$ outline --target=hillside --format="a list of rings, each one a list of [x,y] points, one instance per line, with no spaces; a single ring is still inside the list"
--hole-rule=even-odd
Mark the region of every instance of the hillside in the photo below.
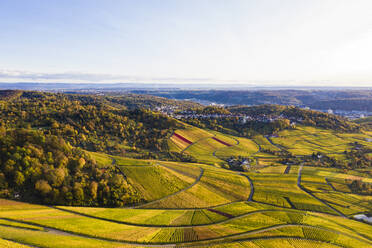
[[[360,118],[353,121],[358,124],[359,124],[365,128],[369,130],[372,130],[372,117],[367,117],[365,118]]]
[[[173,129],[183,126],[176,121],[163,115],[155,113],[149,110],[137,108],[132,110],[128,110],[126,106],[117,104],[112,106],[113,99],[108,100],[104,97],[100,97],[88,95],[78,95],[56,94],[24,91],[26,92],[17,92],[16,96],[12,98],[0,98],[0,127],[7,129],[12,128],[24,128],[41,130],[46,134],[50,134],[62,137],[72,145],[92,151],[101,151],[114,154],[130,153],[131,152],[147,156],[152,151],[159,152],[163,151],[164,138],[171,134]]]
[[[71,247],[140,247],[144,246],[211,247],[330,247],[368,247],[372,245],[371,226],[367,224],[354,220],[349,217],[356,213],[371,211],[371,206],[368,202],[369,197],[344,192],[345,186],[342,179],[350,176],[338,171],[306,167],[292,166],[287,174],[285,167],[266,168],[257,173],[235,174],[224,170],[205,165],[174,163],[176,164],[163,164],[179,171],[188,167],[203,174],[190,185],[172,194],[153,201],[146,205],[141,205],[135,208],[122,208],[50,207],[0,199],[0,237],[8,241],[41,247],[65,247],[66,243]],[[142,165],[137,165],[138,174],[141,170]],[[159,187],[153,187],[154,193]]]
[[[322,112],[304,109],[292,106],[270,105],[260,105],[258,106],[234,106],[222,108],[223,107],[207,107],[196,109],[191,109],[177,112],[176,118],[195,126],[202,128],[207,128],[218,131],[237,136],[252,137],[258,134],[269,135],[273,134],[285,129],[289,129],[298,125],[302,125],[322,128],[330,130],[336,130],[342,132],[357,133],[361,131],[360,125],[354,123],[343,117],[331,114],[327,114]]]
[[[372,214],[372,133],[358,124],[336,116],[287,106],[267,105],[255,107],[239,106],[225,108],[217,107],[203,107],[185,102],[168,102],[163,99],[136,95],[124,96],[104,96],[48,93],[21,91],[11,92],[0,93],[0,246],[19,247],[102,247],[218,247],[372,247],[372,226],[363,220]]]
[[[89,156],[80,149],[76,148],[65,142],[63,138],[52,135],[46,135],[39,131],[30,131],[19,129],[4,132],[0,134],[0,197],[3,197],[38,203],[70,205],[101,206],[122,206],[141,201],[133,187],[127,182],[125,177],[119,173],[117,168],[109,166],[99,166],[94,159]]]

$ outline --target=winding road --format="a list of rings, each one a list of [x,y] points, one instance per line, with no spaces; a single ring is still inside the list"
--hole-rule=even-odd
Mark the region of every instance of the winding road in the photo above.
[[[253,201],[254,189],[254,187],[253,182],[249,176],[244,174],[239,174],[247,178],[250,184],[250,194],[247,201]]]
[[[297,186],[303,191],[317,200],[328,207],[341,216],[345,218],[348,218],[345,215],[333,207],[323,200],[314,195],[314,194],[301,185],[301,178],[303,166],[301,163],[298,173]]]
[[[280,224],[247,231],[235,234],[232,234],[219,237],[200,240],[191,241],[175,243],[149,243],[129,241],[119,240],[113,239],[111,238],[99,237],[92,235],[74,232],[51,227],[30,222],[8,219],[6,220],[12,221],[18,223],[29,224],[44,228],[46,232],[61,235],[69,236],[73,236],[81,238],[87,238],[96,240],[105,241],[121,244],[134,245],[140,245],[144,247],[173,247],[181,245],[184,247],[191,247],[200,246],[205,247],[205,242],[208,242],[208,245],[218,243],[229,243],[241,241],[246,240],[246,241],[258,239],[283,238],[297,238],[292,236],[260,237],[238,239],[247,235],[253,235],[261,233],[268,231],[275,230],[282,228],[294,226],[303,227],[308,227],[316,229],[335,233],[339,235],[343,235],[367,244],[371,247],[372,242],[368,239],[361,238],[350,234],[323,227],[306,225],[307,224]],[[300,239],[309,240],[299,236]],[[36,233],[41,231],[35,231]],[[34,245],[29,247],[35,247]]]

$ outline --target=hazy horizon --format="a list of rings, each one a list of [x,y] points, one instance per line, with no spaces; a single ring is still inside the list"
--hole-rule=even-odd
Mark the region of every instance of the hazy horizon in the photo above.
[[[340,87],[372,87],[372,17],[370,13],[372,2],[368,0],[318,0],[310,1],[284,0],[180,1],[71,1],[47,1],[5,0],[0,2],[1,23],[0,46],[0,81],[4,82],[101,83],[127,83],[188,84],[193,85],[202,84],[264,86]]]

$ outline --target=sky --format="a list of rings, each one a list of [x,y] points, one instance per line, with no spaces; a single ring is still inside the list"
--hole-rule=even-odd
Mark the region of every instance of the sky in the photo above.
[[[329,86],[372,86],[372,0],[147,0],[0,0],[0,82],[73,82],[77,83],[98,82],[186,83],[199,84],[211,83],[226,84],[253,84]]]

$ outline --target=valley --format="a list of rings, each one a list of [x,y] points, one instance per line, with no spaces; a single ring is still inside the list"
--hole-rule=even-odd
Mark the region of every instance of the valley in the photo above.
[[[26,92],[19,92],[1,100],[0,165],[0,247],[67,247],[119,247],[368,247],[372,246],[372,224],[354,217],[363,214],[370,217],[372,210],[372,168],[371,164],[372,144],[372,131],[346,120],[331,116],[312,117],[313,113],[304,112],[312,120],[332,119],[339,128],[329,128],[325,125],[300,123],[294,126],[268,126],[261,123],[262,129],[249,129],[247,123],[238,124],[229,120],[214,123],[213,118],[197,125],[146,109],[129,110],[123,103],[129,100],[74,95]],[[238,133],[238,127],[247,131]]]

